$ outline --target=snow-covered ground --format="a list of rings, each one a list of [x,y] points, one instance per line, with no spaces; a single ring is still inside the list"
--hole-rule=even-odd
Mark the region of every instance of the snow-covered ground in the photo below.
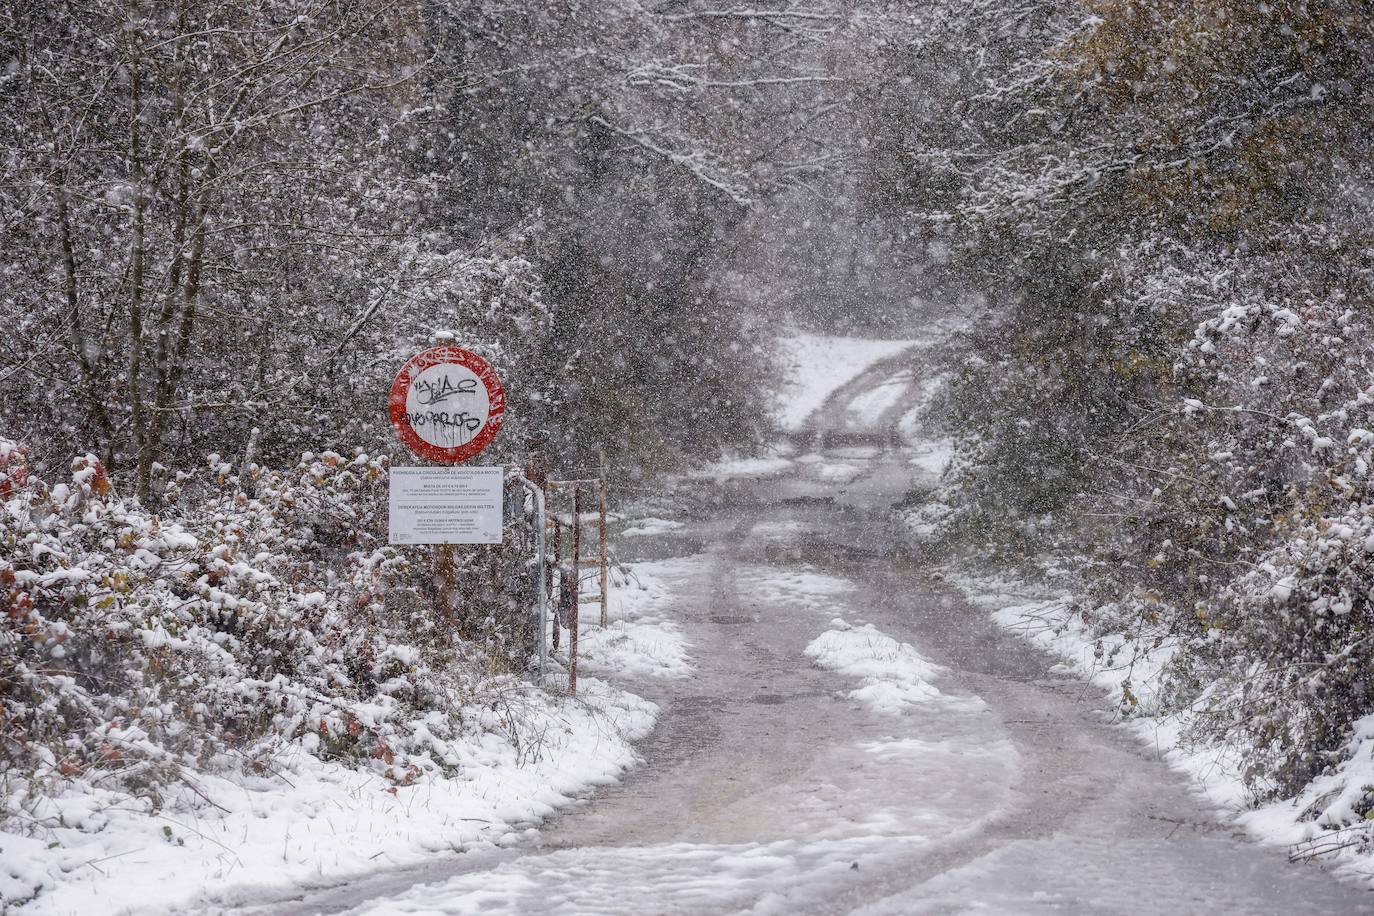
[[[922,381],[914,403],[899,421],[898,428],[901,437],[908,445],[910,453],[909,459],[917,484],[930,487],[936,485],[954,456],[954,443],[950,438],[932,431],[930,421],[927,415],[931,404],[948,380],[946,374],[934,374]]]
[[[676,558],[669,560],[638,563],[634,565],[634,578],[612,590],[612,610],[606,627],[592,626],[582,629],[579,646],[579,670],[602,676],[623,676],[681,678],[690,675],[693,669],[681,627],[667,612],[672,592],[671,582],[693,572],[699,561],[694,558]],[[656,531],[667,532],[682,527],[680,523],[666,523],[657,519]]]
[[[1187,714],[1158,714],[1157,691],[1161,672],[1169,657],[1169,647],[1136,649],[1117,634],[1093,634],[1077,611],[1080,597],[1006,576],[978,575],[965,568],[947,570],[947,579],[961,589],[973,604],[990,612],[997,622],[1063,659],[1064,668],[1104,689],[1119,705],[1135,712],[1122,723],[1173,767],[1187,776],[1203,798],[1261,843],[1289,848],[1299,855],[1319,854],[1351,877],[1374,885],[1374,861],[1340,845],[1353,831],[1342,830],[1339,824],[1353,820],[1355,807],[1374,786],[1374,716],[1361,720],[1350,739],[1350,757],[1312,781],[1298,797],[1254,806],[1243,782],[1243,762],[1237,748],[1193,745],[1181,739],[1190,723]],[[1123,681],[1129,678],[1129,694],[1123,694]]]
[[[914,380],[912,372],[906,369],[895,373],[887,379],[855,397],[845,408],[853,423],[875,424],[883,414],[895,407],[910,388]]]
[[[808,899],[817,899],[850,877],[858,862],[873,870],[930,842],[919,835],[878,835],[734,844],[680,843],[640,846],[570,849],[536,857],[518,858],[437,884],[416,886],[398,897],[372,902],[356,910],[351,916],[524,916],[535,912],[557,916],[640,916],[659,913],[708,914],[791,914]]]
[[[634,524],[626,528],[620,533],[620,537],[636,537],[657,535],[681,529],[683,524],[677,521],[653,517],[646,517],[636,520]]]
[[[787,432],[799,432],[820,409],[838,392],[882,361],[917,346],[917,341],[838,337],[795,332],[778,338],[777,345],[782,354],[783,383],[777,416],[781,426]],[[816,453],[798,455],[795,445],[780,442],[766,455],[754,457],[730,455],[691,471],[688,477],[718,481],[762,479],[792,473],[804,473],[824,483],[842,484],[861,474],[861,467]],[[876,425],[880,417],[896,407],[911,390],[914,378],[910,369],[900,369],[872,387],[857,393],[851,400],[838,399],[839,426],[865,428]]]
[[[818,409],[830,395],[878,362],[913,346],[914,342],[909,340],[885,340],[824,336],[806,333],[795,333],[779,339],[778,345],[782,352],[784,365],[784,389],[779,400],[780,405],[779,420],[786,431],[798,431],[808,417]],[[901,393],[899,388],[894,395],[886,390],[874,396],[875,402],[887,397],[897,397]]]
[[[708,640],[689,691],[732,706],[724,716],[712,717],[706,739],[690,730],[678,753],[661,748],[653,770],[631,791],[600,798],[581,818],[560,823],[548,846],[479,864],[468,872],[368,902],[348,912],[358,916],[413,914],[673,914],[841,912],[824,906],[839,890],[890,875],[927,850],[974,835],[1002,814],[1019,766],[1014,748],[992,733],[982,707],[942,693],[931,683],[944,672],[870,623],[849,624],[832,618],[839,612],[862,615],[869,596],[856,582],[797,563],[781,567],[718,558],[706,572],[705,582],[732,581],[741,598],[724,631],[712,624],[713,605],[702,600],[686,613],[689,623]],[[809,536],[805,523],[769,518],[752,527],[741,551]],[[782,703],[749,703],[748,693],[762,676]],[[761,671],[753,653],[761,640],[780,656]]]
[[[846,459],[843,455],[824,455],[812,452],[798,455],[789,446],[780,446],[774,456],[755,458],[729,458],[707,464],[688,475],[696,479],[708,479],[716,482],[758,480],[788,475],[800,477],[831,485],[844,484],[860,476],[865,471],[865,464]]]
[[[514,844],[549,815],[591,789],[613,783],[639,759],[632,744],[652,730],[659,707],[611,683],[622,676],[681,677],[692,671],[680,630],[668,615],[674,577],[682,572],[682,561],[637,564],[633,581],[613,591],[609,627],[583,624],[583,671],[576,700],[510,681],[503,690],[475,698],[460,714],[470,725],[465,740],[444,742],[448,773],[425,774],[406,786],[296,750],[284,757],[279,769],[245,778],[184,773],[185,791],[152,813],[121,806],[121,797],[95,790],[33,801],[31,835],[0,833],[0,903],[42,893],[19,911],[36,916],[146,913],[275,899],[298,888],[320,887],[384,868],[418,863],[445,853]]]
[[[689,476],[698,479],[708,479],[720,482],[737,479],[753,479],[772,476],[786,471],[793,467],[794,461],[785,455],[779,455],[764,457],[744,457],[730,456],[717,461],[708,463],[690,472]]]
[[[454,776],[430,776],[406,787],[299,752],[281,770],[254,778],[194,777],[194,793],[204,798],[152,814],[109,807],[101,794],[61,796],[37,808],[47,826],[32,837],[2,836],[0,842],[8,885],[45,886],[43,894],[22,912],[36,914],[154,913],[199,903],[254,900],[302,885],[325,883],[390,865],[408,864],[438,853],[516,841],[521,828],[538,822],[579,793],[614,780],[636,760],[630,742],[651,729],[657,708],[603,682],[587,681],[578,702],[563,701],[526,690],[493,699],[493,706],[471,709],[484,728],[460,752]]]

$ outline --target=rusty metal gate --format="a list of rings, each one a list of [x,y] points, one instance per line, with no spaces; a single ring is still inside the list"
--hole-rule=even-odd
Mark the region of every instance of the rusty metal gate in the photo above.
[[[582,625],[581,606],[594,604],[599,607],[597,622],[602,628],[608,624],[611,583],[610,566],[607,474],[603,457],[596,477],[556,480],[548,475],[546,459],[533,455],[522,472],[514,472],[507,478],[510,491],[523,491],[529,498],[522,511],[531,532],[532,565],[536,598],[534,611],[540,681],[546,680],[549,656],[561,648],[562,629],[568,630],[567,663],[569,694],[577,694],[578,643]],[[595,593],[584,586],[595,582]]]

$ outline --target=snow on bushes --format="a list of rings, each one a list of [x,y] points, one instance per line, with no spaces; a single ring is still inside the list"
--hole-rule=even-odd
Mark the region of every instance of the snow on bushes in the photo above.
[[[1186,401],[1179,422],[1199,442],[1199,459],[1187,469],[1208,479],[1213,518],[1209,538],[1225,550],[1176,538],[1168,553],[1210,557],[1231,564],[1211,571],[1211,589],[1202,589],[1190,610],[1201,628],[1187,674],[1210,685],[1203,700],[1202,731],[1251,748],[1248,776],[1258,793],[1292,795],[1347,754],[1354,725],[1374,708],[1374,648],[1367,639],[1374,617],[1374,504],[1368,493],[1374,455],[1370,356],[1358,344],[1371,329],[1339,292],[1298,305],[1285,298],[1255,295],[1244,305],[1228,306],[1201,323],[1179,372],[1206,384],[1203,397]],[[1160,565],[1179,565],[1172,556]]]
[[[284,752],[351,761],[395,785],[406,785],[427,771],[454,771],[462,760],[454,739],[493,729],[517,730],[501,694],[519,691],[519,682],[492,672],[491,658],[435,619],[416,586],[428,566],[380,542],[387,461],[365,455],[306,454],[295,468],[273,473],[251,465],[241,478],[215,456],[202,471],[173,482],[168,510],[154,514],[116,492],[98,459],[87,454],[72,461],[70,480],[50,484],[31,475],[23,447],[0,439],[0,592],[4,605],[0,639],[0,817],[6,830],[37,833],[60,817],[46,799],[75,791],[90,793],[93,810],[116,803],[155,813],[165,805],[196,803],[196,773],[208,772],[271,773]],[[22,898],[21,890],[0,886],[0,900]]]
[[[910,221],[951,242],[947,271],[986,302],[948,359],[952,382],[939,408],[961,444],[936,500],[918,519],[937,538],[1009,557],[1052,556],[1081,578],[1074,627],[1097,644],[1100,665],[1119,670],[1125,710],[1180,716],[1186,742],[1234,761],[1254,803],[1299,797],[1317,824],[1362,819],[1374,805],[1362,795],[1371,751],[1373,594],[1374,351],[1371,168],[1365,140],[1347,126],[1368,123],[1370,97],[1343,88],[1368,83],[1374,25],[1359,3],[1196,4],[1160,18],[1134,3],[1062,4],[1049,0],[1008,19],[1003,3],[977,4],[930,37],[942,51],[975,44],[997,49],[946,84],[961,124],[899,132],[901,163],[915,163]],[[1344,807],[1327,814],[1310,792],[1318,785]],[[1026,38],[1003,42],[1007,22]]]

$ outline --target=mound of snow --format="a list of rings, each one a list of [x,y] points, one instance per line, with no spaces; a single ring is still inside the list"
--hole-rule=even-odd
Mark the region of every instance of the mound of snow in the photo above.
[[[910,706],[942,700],[946,697],[930,682],[944,670],[925,659],[909,644],[898,642],[869,624],[857,628],[836,617],[831,628],[809,644],[804,651],[819,666],[847,676],[862,679],[862,685],[848,694],[881,714],[900,715]]]

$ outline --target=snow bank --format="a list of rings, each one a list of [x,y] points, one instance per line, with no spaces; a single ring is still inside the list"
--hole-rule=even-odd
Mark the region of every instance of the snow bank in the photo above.
[[[596,680],[585,680],[577,702],[528,688],[513,691],[460,713],[483,727],[466,742],[449,746],[461,759],[455,776],[432,775],[406,786],[299,751],[281,760],[278,770],[247,778],[187,774],[184,804],[169,804],[160,810],[130,810],[126,796],[92,790],[34,801],[46,827],[32,836],[0,835],[0,890],[40,887],[44,893],[19,911],[28,914],[152,913],[213,903],[241,903],[272,898],[297,887],[325,885],[384,867],[414,863],[439,853],[515,842],[521,828],[536,824],[581,792],[613,781],[637,759],[630,742],[652,728],[656,706]]]
[[[795,465],[791,459],[780,456],[747,458],[749,457],[726,456],[728,457],[707,464],[690,472],[689,477],[701,479],[711,479],[720,482],[735,479],[755,479],[774,476],[786,471]]]
[[[814,465],[813,476],[817,479],[828,484],[842,484],[851,482],[864,473],[864,468],[855,464],[844,462],[819,462]]]
[[[635,524],[627,528],[620,533],[620,537],[635,537],[659,535],[679,530],[684,527],[683,523],[654,517],[647,517],[636,520]]]
[[[1066,669],[1103,688],[1127,716],[1123,723],[1173,768],[1189,777],[1197,793],[1242,827],[1257,842],[1288,847],[1294,857],[1320,856],[1334,863],[1337,871],[1368,884],[1374,884],[1374,860],[1361,852],[1367,827],[1354,816],[1365,796],[1374,791],[1374,715],[1359,721],[1348,743],[1346,758],[1309,782],[1300,795],[1256,806],[1244,783],[1242,749],[1235,746],[1200,745],[1182,740],[1191,723],[1191,712],[1168,715],[1159,713],[1161,676],[1173,649],[1166,644],[1155,648],[1137,648],[1118,633],[1095,634],[1083,621],[1078,597],[1014,578],[975,575],[965,570],[946,570],[946,579],[959,588],[972,603],[990,612],[996,621],[1064,660]]]
[[[855,398],[846,409],[853,421],[860,425],[873,425],[889,410],[893,409],[901,400],[903,396],[913,385],[914,377],[910,370],[905,370],[895,374],[890,378]]]
[[[741,568],[736,572],[743,587],[746,583],[754,596],[766,603],[833,616],[844,609],[844,599],[855,591],[856,587],[851,580],[819,572],[804,564],[801,568],[779,569],[769,567]],[[776,537],[776,532],[769,531],[763,535],[770,541]]]
[[[588,672],[608,675],[680,678],[690,675],[693,669],[680,625],[667,616],[669,589],[665,580],[690,573],[699,567],[701,559],[690,557],[634,564],[634,579],[612,589],[608,625],[604,628],[597,626],[586,629],[579,636],[579,668]]]

